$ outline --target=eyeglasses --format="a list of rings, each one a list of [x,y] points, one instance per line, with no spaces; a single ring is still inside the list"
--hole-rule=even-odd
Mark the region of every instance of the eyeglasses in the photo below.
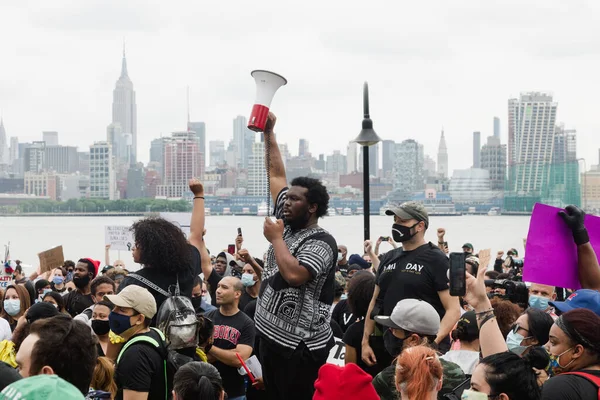
[[[527,329],[523,327],[518,324],[514,324],[511,329],[511,330],[515,335],[519,330],[523,330],[529,333],[530,331]]]

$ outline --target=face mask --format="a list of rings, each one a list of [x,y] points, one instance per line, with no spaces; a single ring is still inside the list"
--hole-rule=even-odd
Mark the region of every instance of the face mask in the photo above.
[[[191,300],[193,306],[195,310],[198,310],[201,306],[201,305],[203,298],[201,297],[192,297]]]
[[[506,343],[509,350],[517,355],[521,355],[529,346],[521,346],[522,341],[526,339],[525,337],[520,334],[511,330],[507,336]]]
[[[386,350],[392,357],[396,357],[402,352],[404,339],[400,339],[395,336],[389,328],[384,334],[383,339],[384,337],[384,346]]]
[[[89,284],[90,280],[90,276],[88,275],[83,276],[85,277],[80,277],[74,276],[73,278],[73,282],[77,288],[82,289],[86,287]]]
[[[108,320],[93,320],[92,319],[91,324],[93,330],[97,335],[102,336],[108,334],[110,330],[110,321]]]
[[[250,287],[255,285],[256,281],[254,281],[253,274],[248,273],[244,273],[242,276],[241,280],[244,287]]]
[[[109,322],[110,330],[119,335],[126,331],[132,327],[131,322],[130,316],[119,314],[112,311],[109,316]]]
[[[19,314],[20,310],[20,300],[16,299],[13,299],[9,300],[5,300],[3,304],[4,308],[4,309],[7,313],[9,315],[13,317]]]
[[[540,296],[533,295],[529,295],[529,305],[530,307],[538,309],[544,311],[548,308],[549,300],[548,298]]]
[[[53,282],[55,285],[59,285],[63,283],[64,282],[64,278],[60,276],[56,276],[53,278]]]
[[[469,389],[467,389],[463,391],[461,398],[461,400],[488,400],[488,395],[484,393],[480,392],[473,391]]]
[[[338,252],[338,254],[337,258],[338,262],[342,260],[343,258],[343,257],[342,253]]]
[[[560,357],[573,349],[574,348],[570,348],[558,355],[549,354],[550,362],[550,367],[553,375],[557,375],[565,371],[564,370],[576,359],[572,359],[568,364],[564,366],[560,365]]]
[[[342,300],[346,300],[348,297],[349,296],[345,293],[343,293],[340,298]]]
[[[411,233],[411,229],[415,227],[419,223],[417,223],[409,227],[398,224],[393,224],[392,229],[392,237],[395,242],[404,242],[409,240],[417,233]]]

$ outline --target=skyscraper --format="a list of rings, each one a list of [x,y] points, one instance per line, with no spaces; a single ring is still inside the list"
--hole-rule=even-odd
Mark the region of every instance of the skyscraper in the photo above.
[[[335,150],[332,155],[328,155],[326,161],[326,167],[325,169],[327,173],[336,173],[341,175],[346,174],[347,170],[347,157],[342,154],[339,150]]]
[[[539,92],[522,93],[519,99],[508,99],[508,156],[510,191],[526,196],[537,196],[548,184],[550,168],[552,161],[552,151],[554,143],[557,103],[553,101],[552,95]]]
[[[187,129],[188,127],[188,131],[192,131],[196,133],[199,145],[199,149],[202,154],[204,154],[204,158],[206,162],[206,126],[204,122],[188,122]]]
[[[164,196],[168,198],[182,198],[184,194],[189,192],[188,181],[192,178],[198,178],[202,179],[204,172],[204,164],[203,155],[199,150],[198,142],[195,133],[187,132],[174,132],[170,138],[165,138],[164,147],[163,178],[162,185],[157,185],[157,196]]]
[[[237,167],[244,169],[248,168],[249,159],[253,148],[253,144],[255,141],[255,133],[247,128],[247,120],[245,116],[237,116],[233,121],[233,141],[237,155]]]
[[[301,157],[306,157],[306,158],[310,157],[309,144],[308,140],[306,139],[299,139],[299,149],[298,156]]]
[[[9,153],[10,151],[9,160],[11,165],[17,160],[18,160],[20,156],[19,153],[19,146],[18,137],[11,137],[10,140],[10,148]]]
[[[95,142],[90,148],[90,197],[103,199],[116,200],[116,177],[113,160],[111,143],[105,142]]]
[[[267,176],[265,164],[265,146],[264,142],[255,142],[253,144],[252,151],[249,162],[248,173],[248,187],[247,194],[250,196],[260,196],[264,197],[268,196],[267,183]]]
[[[473,168],[480,168],[481,162],[480,162],[481,140],[481,133],[477,131],[473,133]]]
[[[0,165],[5,165],[9,164],[9,154],[7,138],[2,118],[0,118]]]
[[[500,124],[500,118],[496,117],[494,117],[493,122],[493,136],[498,139],[501,139]]]
[[[217,141],[209,141],[210,163],[210,167],[214,168],[224,164],[225,160],[225,150],[224,141],[217,140]]]
[[[414,140],[408,139],[396,145],[393,174],[394,178],[393,185],[393,189],[405,193],[411,193],[423,190],[425,182],[423,173],[424,161],[424,153],[423,146]]]
[[[133,88],[133,84],[128,75],[126,57],[123,49],[122,67],[120,76],[116,83],[113,93],[112,116],[112,123],[119,123],[123,134],[131,134],[131,157],[118,156],[121,160],[128,159],[130,164],[135,164],[137,161],[137,117],[136,94]],[[121,143],[111,143],[112,147],[124,148]]]
[[[58,132],[54,131],[44,131],[42,132],[43,140],[46,144],[46,146],[58,146],[59,144],[58,136]]]
[[[448,155],[446,143],[443,129],[442,128],[441,136],[438,149],[437,161],[438,175],[442,178],[448,178]]]
[[[358,153],[358,146],[356,142],[352,141],[348,143],[347,150],[347,172],[351,174],[352,173],[357,171]]]
[[[378,177],[379,169],[379,143],[376,144],[371,146],[369,146],[369,174],[372,176]]]
[[[499,138],[493,136],[487,137],[487,143],[481,148],[481,168],[489,171],[490,189],[494,191],[501,191],[505,189],[507,149],[506,145],[502,145]]]
[[[382,140],[382,168],[383,178],[388,177],[391,172],[393,168],[395,147],[395,142],[392,140]]]

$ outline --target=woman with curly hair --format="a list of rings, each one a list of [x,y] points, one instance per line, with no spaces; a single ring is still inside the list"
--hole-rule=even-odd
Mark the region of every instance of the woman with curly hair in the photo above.
[[[189,244],[180,228],[164,218],[144,218],[134,223],[131,228],[134,238],[134,245],[132,249],[133,261],[144,266],[139,270],[124,277],[119,287],[119,292],[124,288],[130,285],[142,286],[150,291],[156,300],[158,310],[168,296],[174,294],[175,287],[178,283],[181,295],[191,298],[194,277],[200,274],[200,254],[197,248]],[[155,324],[154,318],[151,325]]]

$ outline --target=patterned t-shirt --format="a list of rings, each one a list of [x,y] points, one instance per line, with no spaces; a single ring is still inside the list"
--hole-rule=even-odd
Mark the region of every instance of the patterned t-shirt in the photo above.
[[[337,260],[337,245],[335,239],[326,231],[319,227],[295,230],[286,225],[283,236],[284,240],[291,253],[311,274],[311,280],[298,287],[291,287],[280,274],[272,245],[268,250],[262,278],[262,285],[256,308],[255,321],[257,329],[262,337],[273,343],[294,350],[303,341],[310,351],[325,348],[332,337],[330,322],[330,312],[334,294],[334,277]],[[274,216],[283,219],[283,206],[286,200],[288,188],[284,188],[277,197]]]

